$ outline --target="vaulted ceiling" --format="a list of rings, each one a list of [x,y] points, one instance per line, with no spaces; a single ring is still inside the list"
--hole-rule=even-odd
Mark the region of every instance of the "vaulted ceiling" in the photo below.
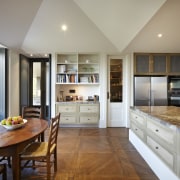
[[[179,9],[180,5],[180,0],[30,0],[0,0],[0,43],[10,48],[27,53],[44,53],[67,52],[96,52],[117,53],[142,52],[180,52],[180,36],[179,32],[180,26],[180,13]],[[66,24],[68,28],[66,32],[61,30],[61,24]],[[164,35],[160,38],[156,37],[158,33],[162,33]]]

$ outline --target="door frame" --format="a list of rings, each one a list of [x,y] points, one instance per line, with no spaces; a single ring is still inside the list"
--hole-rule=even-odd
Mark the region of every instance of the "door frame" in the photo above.
[[[122,95],[122,102],[120,102],[110,103],[110,99],[111,98],[107,97],[107,127],[125,127],[126,125],[126,120],[124,116],[125,100],[125,92],[124,94],[125,88],[125,76],[124,65],[125,57],[120,55],[109,55],[107,61],[107,70],[108,68],[107,75],[107,90],[109,94],[110,92],[110,60],[113,59],[122,59],[122,70],[123,68],[122,76],[123,76],[122,80],[123,84]],[[117,116],[120,117],[120,121],[119,122],[115,120],[111,120],[111,114],[113,110],[114,112],[114,113],[118,111],[122,113]]]
[[[2,82],[1,86],[2,86],[0,98],[2,98],[0,104],[1,102],[0,106],[1,106],[0,112],[1,110],[0,115],[0,120],[7,117],[8,113],[8,106],[9,98],[8,94],[9,88],[9,76],[8,78],[9,74],[8,68],[9,62],[8,53],[8,49],[6,48],[1,47],[0,50],[0,64],[1,68],[0,66],[1,72],[1,84]]]
[[[33,80],[32,82],[33,74],[33,63],[36,62],[40,62],[41,64],[41,77],[45,76],[46,71],[44,70],[46,66],[46,62],[49,62],[49,109],[46,105],[46,83],[45,79],[41,81],[41,90],[42,88],[41,95],[41,101],[42,107],[41,105],[43,117],[42,118],[49,120],[51,117],[51,55],[48,56],[50,57],[44,58],[30,58],[23,55],[20,55],[20,104],[19,113],[22,114],[22,107],[25,106],[32,106],[33,104],[33,94],[32,96],[33,90]],[[24,61],[24,65],[23,63]]]

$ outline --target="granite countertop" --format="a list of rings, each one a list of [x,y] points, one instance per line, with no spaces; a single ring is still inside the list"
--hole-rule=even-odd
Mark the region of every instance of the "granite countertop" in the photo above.
[[[148,115],[159,119],[169,123],[173,125],[175,125],[179,127],[180,127],[180,107],[172,106],[132,106],[131,109],[137,111],[142,112]]]

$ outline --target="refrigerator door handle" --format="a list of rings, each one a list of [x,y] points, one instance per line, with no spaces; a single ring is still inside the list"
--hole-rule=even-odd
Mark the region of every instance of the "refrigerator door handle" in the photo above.
[[[155,96],[154,95],[155,91],[153,90],[151,90],[151,106],[154,106],[154,98]]]
[[[148,94],[148,98],[149,102],[148,100],[148,106],[151,106],[151,90],[149,88]]]

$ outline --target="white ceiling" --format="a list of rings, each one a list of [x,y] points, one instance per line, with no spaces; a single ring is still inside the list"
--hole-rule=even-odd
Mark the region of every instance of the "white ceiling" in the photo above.
[[[136,35],[144,26],[151,18],[165,1],[166,0],[98,0],[94,1],[90,0],[74,0],[79,6],[83,11],[108,39],[116,46],[119,51],[122,51]]]
[[[0,43],[12,49],[22,50],[27,53],[38,53],[73,52],[97,52],[116,53],[141,52],[180,52],[180,36],[179,32],[180,26],[180,21],[178,20],[180,16],[180,12],[178,8],[180,7],[180,0],[30,0],[0,0]],[[63,23],[67,23],[68,29],[65,33],[60,28]],[[163,38],[157,38],[157,33],[163,33]]]
[[[34,0],[30,1],[26,0],[0,0],[0,43],[8,47],[17,49],[21,48],[23,42],[27,32],[30,27],[33,20],[41,4],[42,0]]]
[[[151,19],[147,24],[138,34],[129,44],[124,51],[125,52],[166,52],[173,53],[180,52],[180,19],[179,21],[180,15],[180,0],[167,0],[165,4],[160,9]],[[157,37],[158,32],[163,34],[163,38],[157,38]]]

